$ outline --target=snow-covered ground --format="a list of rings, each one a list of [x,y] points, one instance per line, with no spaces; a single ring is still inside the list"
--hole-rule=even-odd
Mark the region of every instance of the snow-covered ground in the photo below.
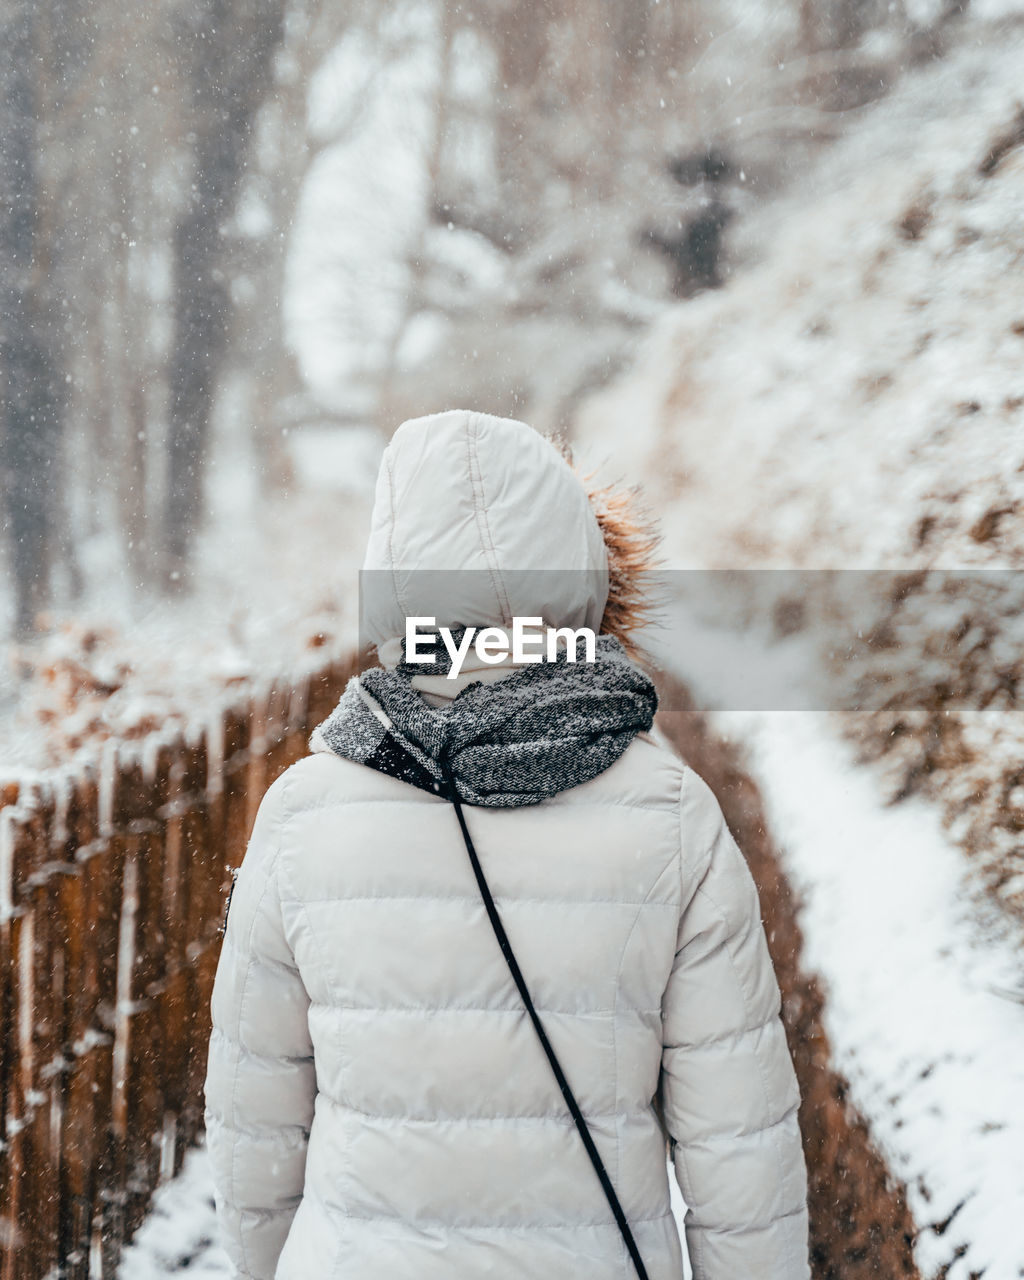
[[[205,1145],[187,1151],[181,1173],[157,1189],[149,1215],[123,1254],[118,1271],[119,1280],[154,1280],[182,1272],[189,1272],[195,1277],[230,1277],[233,1270],[219,1241],[210,1168]]]
[[[1004,1280],[1024,1274],[1024,1106],[1024,1001],[1018,954],[979,922],[960,851],[949,842],[933,806],[916,800],[884,809],[871,776],[856,766],[852,751],[821,712],[719,712],[710,721],[717,732],[740,740],[749,769],[763,793],[766,813],[787,874],[802,899],[801,922],[806,942],[805,963],[824,980],[824,1020],[838,1067],[850,1082],[853,1101],[870,1120],[872,1136],[892,1171],[906,1184],[909,1205],[919,1232],[914,1254],[923,1276],[965,1280],[972,1275]]]

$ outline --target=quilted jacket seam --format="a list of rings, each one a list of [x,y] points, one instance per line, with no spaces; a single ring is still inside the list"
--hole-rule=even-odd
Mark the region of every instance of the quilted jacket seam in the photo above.
[[[297,965],[293,965],[273,957],[265,956],[260,958],[260,963],[268,968],[282,971],[293,977],[300,972]],[[222,946],[242,952],[243,948],[239,944],[227,941],[226,936]],[[282,899],[281,902],[298,903],[298,899]]]
[[[301,1201],[302,1196],[290,1197],[295,1200],[297,1204],[289,1204],[278,1206],[262,1206],[258,1208],[237,1208],[238,1215],[247,1215],[259,1221],[264,1221],[285,1214],[294,1213],[298,1202]]]
[[[702,1226],[700,1230],[709,1235],[713,1234],[723,1236],[736,1236],[755,1231],[767,1230],[779,1222],[800,1216],[805,1212],[805,1206],[801,1205],[794,1209],[773,1216],[762,1222],[746,1223],[742,1226],[724,1227]]]
[[[359,1005],[332,1000],[329,1004],[325,1002],[312,1002],[327,1008],[350,1012],[417,1014],[427,1016],[448,1012],[506,1013],[522,1016],[522,1006],[461,1005],[449,1003],[429,1006],[425,1005],[407,1006],[400,1005],[376,1004]],[[616,1016],[614,1009],[564,1009],[534,1004],[538,1014],[572,1017],[611,1018]],[[661,1008],[642,1009],[632,1008],[629,1012],[649,1016],[661,1015]]]
[[[781,1116],[754,1131],[769,1134],[778,1167],[779,1187],[783,1186],[785,1179],[785,1161],[777,1140]],[[738,986],[742,994],[745,1009],[749,1011],[750,1003],[748,993],[739,968],[730,939],[726,944],[726,952]],[[759,1054],[754,1053],[755,1060],[768,1114],[772,1115],[772,1098]],[[722,923],[727,926],[727,917],[723,909],[701,884],[696,892],[712,905]],[[769,1221],[774,1221],[786,1215],[776,1215]],[[758,914],[758,927],[760,927],[760,918]],[[778,1017],[777,1011],[772,1017]],[[772,1021],[767,1019],[765,1025]]]
[[[398,580],[394,551],[394,535],[397,513],[394,484],[393,463],[389,455],[385,453],[385,463],[390,507],[387,538],[387,553],[392,586],[399,613],[407,612],[403,607]]]
[[[688,776],[688,771],[685,764],[680,776],[676,805],[679,827],[678,845],[679,899],[680,922],[696,893],[687,900],[684,895],[683,874],[683,796]],[[706,1280],[706,1271],[703,1238],[699,1230],[687,1234],[687,1252],[691,1252],[689,1236],[693,1237],[693,1248],[690,1260],[695,1280]],[[685,1146],[673,1140],[672,1149],[673,1157],[678,1153],[679,1166],[685,1185],[682,1189],[688,1204],[692,1197],[693,1183]],[[712,841],[702,862],[703,866],[696,882],[698,887],[710,866],[714,845]]]
[[[682,814],[682,794],[686,785],[686,767],[680,774],[680,783],[676,797],[676,811],[678,826],[677,855],[680,880],[680,921],[689,903],[685,898],[682,880]],[[694,1182],[690,1175],[690,1167],[686,1160],[686,1148],[673,1139],[672,1146],[672,1157],[677,1156],[684,1185],[682,1192],[688,1205],[692,1197],[692,1186]],[[695,1280],[700,1280],[704,1275],[704,1253],[699,1234],[694,1237],[694,1256],[689,1257]],[[688,1238],[685,1251],[690,1252]],[[662,1038],[662,1053],[666,1047]]]
[[[681,1050],[698,1051],[703,1049],[716,1047],[732,1039],[740,1040],[772,1025],[777,1018],[777,1014],[773,1013],[766,1016],[764,1020],[756,1024],[702,1039],[699,1041],[674,1043],[665,1047]]]
[[[702,1138],[696,1139],[691,1144],[695,1147],[704,1147],[716,1141],[729,1142],[762,1136],[768,1137],[790,1120],[799,1108],[799,1104],[793,1104],[776,1119],[765,1125],[759,1124],[753,1128],[746,1128],[735,1131],[720,1131],[716,1134],[709,1134]]]
[[[303,814],[331,809],[367,805],[378,805],[390,810],[399,805],[416,806],[429,805],[433,806],[446,805],[447,801],[426,791],[395,779],[397,784],[413,793],[406,798],[390,795],[378,795],[334,797],[303,806]],[[559,802],[558,797],[554,797],[546,803],[547,812],[570,812],[574,809],[591,808],[623,808],[634,811],[671,814],[674,806],[636,801],[624,797],[619,799],[592,797],[584,799],[576,798]]]
[[[378,901],[387,902],[420,902],[424,901],[462,903],[483,907],[479,898],[468,894],[394,894],[390,893],[374,894],[341,894],[317,898],[290,898],[283,901],[307,904]],[[641,900],[542,897],[501,894],[502,905],[513,904],[550,905],[562,908],[578,906],[585,909],[594,906],[634,907],[650,906],[665,909],[678,910],[678,902],[650,902],[649,897]],[[671,866],[671,858],[659,875],[659,880]]]
[[[364,1222],[386,1222],[411,1227],[439,1227],[449,1231],[480,1232],[542,1232],[548,1230],[585,1230],[604,1229],[618,1231],[615,1219],[601,1221],[527,1222],[511,1224],[482,1223],[478,1224],[453,1222],[445,1218],[434,1216],[427,1217],[418,1215],[414,1218],[399,1214],[365,1214],[357,1213],[326,1200],[313,1189],[306,1194],[330,1213],[348,1219]],[[651,1216],[633,1219],[636,1224],[656,1222],[672,1216],[672,1209]]]
[[[348,1009],[337,998],[335,986],[332,974],[329,969],[326,978],[326,993],[329,1001],[323,1003],[323,1007],[333,1009]],[[311,921],[306,900],[297,899],[305,921],[311,948],[315,947],[316,934]],[[342,1072],[346,1065],[344,1040],[339,1031],[337,1047]],[[344,1242],[339,1240],[337,1253],[330,1275],[334,1277],[343,1252]],[[319,1089],[319,1072],[317,1078],[317,1096],[324,1096],[330,1102],[334,1101],[328,1095]],[[347,1161],[344,1175],[351,1179],[351,1161]],[[319,1003],[310,998],[310,1008]],[[344,1151],[348,1156],[348,1145]],[[314,1044],[314,1065],[316,1060]],[[308,1181],[305,1188],[308,1190]]]
[[[495,1122],[555,1122],[568,1130],[576,1129],[570,1113],[514,1114],[472,1114],[453,1116],[415,1116],[406,1112],[384,1113],[367,1111],[349,1102],[340,1100],[325,1091],[320,1094],[333,1106],[349,1111],[365,1119],[417,1124],[467,1124]],[[650,1107],[644,1106],[601,1112],[587,1112],[587,1120],[606,1120],[642,1118],[647,1115]]]
[[[298,1123],[276,1122],[265,1124],[241,1124],[232,1126],[233,1131],[255,1139],[262,1139],[269,1135],[280,1133],[290,1134],[295,1139],[297,1144],[301,1145],[300,1134],[308,1139],[309,1127]]]
[[[465,434],[467,450],[467,474],[470,482],[475,521],[485,556],[488,571],[497,602],[507,626],[511,624],[511,608],[498,561],[497,553],[489,523],[477,448],[479,423],[477,415],[471,414],[467,422],[467,429]]]
[[[252,940],[258,920],[272,880],[276,873],[277,862],[283,842],[283,831],[287,794],[290,780],[286,780],[282,794],[280,811],[277,816],[277,847],[266,871],[263,887],[252,916],[246,942],[246,966],[238,1001],[238,1011],[235,1028],[235,1043],[237,1047],[235,1058],[229,1114],[232,1133],[229,1182],[233,1204],[236,1181],[236,1167],[239,1143],[236,1108],[242,1050],[241,1029],[249,983],[253,967]],[[245,1233],[239,1231],[239,1245],[244,1267],[250,1269]]]
[[[331,1206],[329,1202],[320,1201],[343,1216],[357,1221],[376,1222],[393,1222],[415,1226],[441,1227],[449,1231],[542,1231],[552,1229],[609,1229],[618,1231],[617,1223],[613,1219],[609,1222],[576,1221],[561,1223],[480,1224],[459,1224],[440,1218],[409,1218],[399,1215],[363,1215]],[[634,1218],[631,1223],[638,1225],[659,1221],[671,1215],[665,1212],[652,1217]]]
[[[290,1055],[270,1053],[254,1050],[240,1046],[248,1056],[269,1061],[293,1063],[304,1063],[312,1060],[312,1055]],[[211,1027],[211,1039],[221,1037],[231,1043],[225,1032],[221,1028]]]
[[[619,1007],[622,971],[630,943],[643,914],[645,905],[670,906],[674,904],[650,903],[651,896],[671,869],[675,855],[673,855],[653,880],[646,895],[636,906],[634,917],[621,949],[614,979],[614,1002],[612,1022],[614,1095],[616,1119],[615,1128],[615,1155],[613,1185],[617,1192],[621,1191],[620,1179],[621,1163],[620,1117],[618,1104],[619,1094],[618,1026],[620,1011]],[[628,1271],[631,1259],[624,1238],[621,1245],[623,1267]]]

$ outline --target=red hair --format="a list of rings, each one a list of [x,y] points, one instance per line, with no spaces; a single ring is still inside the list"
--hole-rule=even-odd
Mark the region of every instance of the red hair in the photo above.
[[[586,490],[604,539],[608,558],[609,590],[600,631],[618,639],[630,657],[637,657],[640,649],[633,635],[651,622],[656,610],[645,579],[660,562],[655,553],[661,541],[661,534],[655,519],[644,504],[640,485],[625,486],[617,482],[601,485],[595,483],[594,473],[581,474],[575,466],[570,445],[565,440],[552,440],[554,444],[577,473]]]

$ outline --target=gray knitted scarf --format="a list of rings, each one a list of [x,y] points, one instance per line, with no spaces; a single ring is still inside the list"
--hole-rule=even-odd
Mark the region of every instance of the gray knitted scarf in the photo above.
[[[470,683],[445,707],[432,708],[410,684],[412,676],[446,674],[449,668],[446,652],[431,664],[401,662],[392,670],[376,667],[350,679],[334,711],[317,727],[321,739],[335,753],[436,793],[445,793],[445,764],[453,777],[460,798],[466,803],[494,807],[517,807],[537,803],[599,775],[621,756],[637,733],[651,728],[658,700],[652,681],[629,661],[618,639],[604,634],[596,639],[596,662],[567,661],[563,652],[557,659],[519,667],[501,680]]]

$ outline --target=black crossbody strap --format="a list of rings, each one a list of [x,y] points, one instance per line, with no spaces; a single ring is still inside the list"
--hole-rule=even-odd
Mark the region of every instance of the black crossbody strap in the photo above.
[[[491,894],[470,835],[452,774],[446,760],[440,764],[445,776],[449,798],[453,804],[466,847],[491,925],[523,1002],[610,1206],[640,1280],[649,1280],[627,1219],[592,1138],[591,1134],[537,1013]]]

